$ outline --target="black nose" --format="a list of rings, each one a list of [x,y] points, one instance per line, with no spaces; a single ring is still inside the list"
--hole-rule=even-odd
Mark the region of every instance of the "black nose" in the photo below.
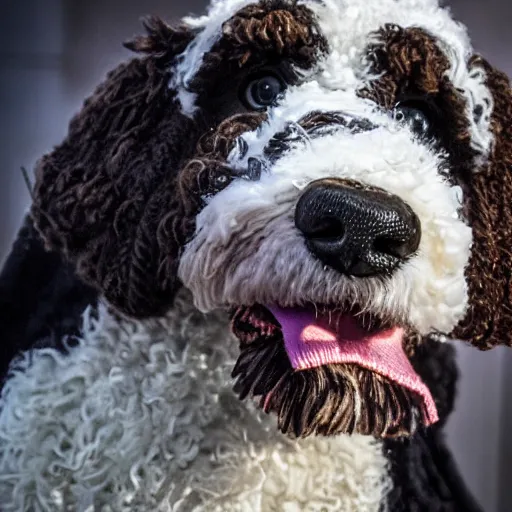
[[[419,245],[421,234],[420,221],[410,207],[399,198],[380,189],[365,187],[354,181],[332,179],[325,179],[310,183],[296,205],[295,220],[296,226],[305,236],[309,249],[325,264],[347,275],[362,276],[381,274],[389,274],[416,251]]]

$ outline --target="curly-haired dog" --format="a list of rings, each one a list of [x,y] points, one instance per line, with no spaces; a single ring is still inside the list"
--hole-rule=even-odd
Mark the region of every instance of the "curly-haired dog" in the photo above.
[[[218,0],[203,17],[186,19],[176,28],[152,17],[146,24],[148,34],[126,45],[141,55],[113,70],[71,123],[66,140],[38,163],[32,208],[0,278],[4,384],[0,412],[0,499],[4,510],[215,511],[278,511],[477,510],[443,445],[441,427],[452,407],[456,372],[447,336],[466,340],[482,349],[511,342],[510,228],[512,215],[512,100],[509,79],[472,51],[465,29],[433,0]]]

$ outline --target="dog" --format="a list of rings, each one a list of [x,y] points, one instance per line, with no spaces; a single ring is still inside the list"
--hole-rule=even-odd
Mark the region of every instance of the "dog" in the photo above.
[[[0,421],[0,496],[5,510],[276,511],[478,510],[442,441],[442,426],[453,406],[456,371],[450,338],[464,340],[483,350],[512,342],[509,230],[512,186],[512,97],[509,79],[472,50],[465,28],[434,0],[260,0],[216,0],[204,16],[187,18],[174,27],[155,17],[146,19],[146,33],[125,45],[139,55],[112,71],[71,121],[66,139],[37,163],[33,205],[0,277],[6,345]]]

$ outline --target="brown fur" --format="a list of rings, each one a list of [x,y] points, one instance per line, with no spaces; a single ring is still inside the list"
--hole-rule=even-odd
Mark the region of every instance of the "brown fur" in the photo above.
[[[481,57],[475,56],[471,62],[471,66],[483,66],[487,74],[487,83],[493,94],[494,108],[492,119],[492,128],[495,138],[494,146],[487,165],[480,172],[468,174],[465,178],[466,182],[466,194],[465,213],[472,228],[474,240],[470,263],[466,271],[467,281],[469,286],[470,304],[467,316],[454,331],[454,336],[468,340],[481,349],[488,349],[499,344],[512,345],[512,305],[511,301],[512,241],[512,91],[510,81],[507,76],[494,68]]]
[[[241,398],[256,397],[260,406],[266,413],[273,412],[277,415],[279,429],[284,433],[296,436],[349,434],[356,433],[378,437],[391,438],[411,435],[418,425],[422,407],[421,399],[406,389],[369,370],[350,364],[332,364],[307,370],[296,371],[292,368],[285,350],[280,328],[275,320],[264,307],[238,309],[233,316],[233,329],[240,341],[241,354],[232,373],[237,380],[234,388]]]
[[[174,91],[168,89],[170,78],[169,65],[193,38],[193,34],[183,27],[173,28],[157,18],[149,18],[145,23],[147,34],[125,44],[128,48],[148,56],[120,65],[85,103],[83,109],[72,121],[66,140],[38,163],[32,216],[48,247],[61,251],[73,262],[82,278],[103,292],[108,301],[124,313],[139,317],[160,315],[170,307],[179,285],[176,275],[179,249],[194,230],[194,217],[202,206],[201,195],[218,190],[221,181],[215,177],[223,171],[228,147],[242,131],[255,128],[263,119],[261,114],[249,114],[250,124],[238,124],[236,115],[220,115],[215,106],[213,90],[216,78],[225,77],[225,70],[213,64],[218,58],[229,64],[234,46],[245,53],[251,47],[255,58],[271,60],[279,54],[305,66],[313,64],[313,54],[322,47],[322,39],[312,34],[314,24],[307,9],[297,6],[272,12],[273,3],[264,3],[260,9],[242,11],[225,25],[225,36],[207,57],[194,85],[201,83],[201,91],[209,90],[208,101],[210,105],[198,122],[180,114]],[[272,28],[276,28],[284,39],[266,38],[265,33],[272,34]],[[225,187],[232,177],[225,171]],[[214,126],[213,137],[207,129],[208,125]]]
[[[496,140],[487,166],[483,169],[475,168],[475,152],[470,146],[469,124],[465,114],[465,101],[444,74],[450,66],[448,60],[439,49],[434,38],[418,28],[403,29],[390,25],[379,31],[378,36],[382,43],[369,48],[369,56],[376,72],[385,71],[385,75],[360,93],[390,110],[402,98],[418,96],[431,98],[438,105],[443,117],[440,139],[448,154],[449,172],[446,177],[463,188],[465,201],[462,213],[473,229],[474,241],[470,263],[466,272],[469,289],[469,309],[466,317],[454,331],[453,336],[467,340],[482,349],[488,349],[498,344],[512,344],[512,315],[510,274],[512,267],[510,226],[512,222],[511,198],[512,194],[512,132],[510,121],[512,117],[512,93],[509,79],[478,56],[473,58],[468,66],[484,66],[488,76],[487,84],[493,93],[495,104],[492,122],[492,129]]]
[[[205,88],[205,83],[209,82],[208,87],[212,87],[212,77],[218,77],[224,86],[226,74],[233,76],[242,67],[247,69],[264,67],[265,65],[275,63],[277,59],[284,59],[303,69],[310,69],[317,60],[318,55],[327,49],[326,41],[320,36],[313,16],[310,10],[304,6],[279,0],[264,0],[258,4],[250,5],[243,8],[222,26],[223,35],[204,58],[202,66],[191,85],[191,90],[203,92]]]
[[[194,38],[193,32],[187,28],[183,26],[175,28],[169,25],[159,18],[155,16],[149,16],[143,21],[143,25],[146,30],[147,34],[142,36],[137,36],[133,40],[123,43],[125,47],[137,53],[147,54],[167,65],[171,63],[176,55],[180,54]]]
[[[162,22],[154,21],[148,24],[148,37],[137,39],[131,46],[138,51],[151,52],[150,56],[133,60],[118,67],[85,103],[80,113],[72,120],[66,140],[37,164],[32,216],[48,247],[61,251],[75,264],[80,276],[103,292],[108,301],[124,312],[134,316],[159,315],[170,307],[177,287],[176,258],[179,249],[175,238],[162,235],[159,226],[166,213],[178,211],[176,192],[173,183],[185,157],[195,145],[197,127],[179,112],[173,91],[168,88],[170,76],[166,66],[173,53],[182,50],[190,38],[184,31],[174,32]]]
[[[361,95],[372,99],[389,111],[400,101],[417,98],[426,99],[436,106],[441,119],[438,119],[439,133],[436,134],[442,148],[447,151],[450,168],[449,179],[456,182],[459,176],[471,171],[475,154],[470,145],[469,124],[465,114],[465,100],[445,75],[450,66],[448,59],[439,48],[434,37],[419,28],[410,28],[404,29],[394,25],[387,25],[375,34],[382,43],[369,47],[368,56],[375,73],[386,73],[368,88],[361,91]]]

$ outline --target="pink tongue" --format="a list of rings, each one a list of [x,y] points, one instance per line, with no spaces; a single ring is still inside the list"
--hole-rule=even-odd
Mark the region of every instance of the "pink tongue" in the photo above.
[[[438,415],[436,406],[429,390],[414,370],[403,350],[402,345],[404,330],[398,327],[383,331],[370,333],[361,328],[350,315],[332,315],[332,319],[321,317],[316,318],[314,313],[306,309],[269,307],[269,309],[281,325],[286,351],[294,369],[303,370],[333,363],[353,363],[373,371],[406,388],[420,396],[424,402],[423,413],[424,424],[429,425],[438,421]]]

